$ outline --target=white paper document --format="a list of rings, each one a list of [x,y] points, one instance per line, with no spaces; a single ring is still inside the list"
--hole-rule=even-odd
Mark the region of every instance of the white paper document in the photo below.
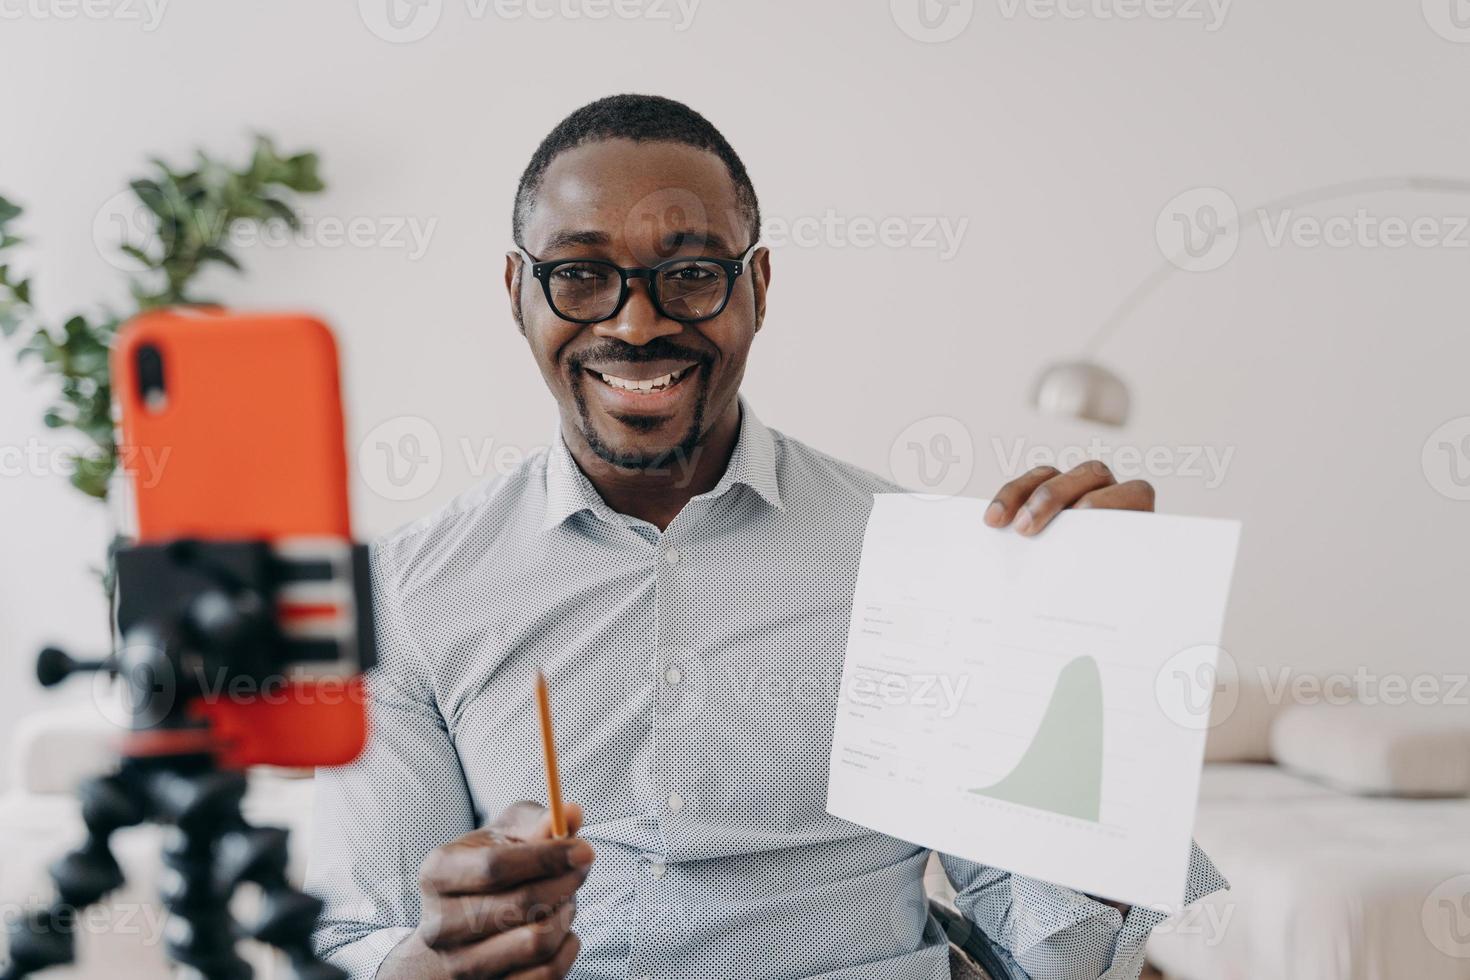
[[[1033,539],[983,524],[984,500],[887,494],[875,496],[858,575],[830,763],[828,812],[882,833],[967,859],[1127,903],[1176,911],[1183,899],[1216,658],[1240,530],[1234,521],[1103,510],[1065,511]]]

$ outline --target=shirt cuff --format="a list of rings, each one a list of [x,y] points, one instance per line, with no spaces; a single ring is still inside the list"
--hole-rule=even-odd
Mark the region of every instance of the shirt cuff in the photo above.
[[[1011,878],[1010,903],[1000,944],[1010,955],[1008,980],[1096,978],[1100,980],[1137,980],[1144,964],[1146,943],[1151,931],[1171,913],[1135,906],[1125,915],[1115,908],[1073,889],[1043,881]],[[1186,890],[1179,911],[1196,900],[1228,886],[1228,882],[1193,842]]]
[[[1100,980],[1133,980],[1139,976],[1145,959],[1145,947],[1151,931],[1172,914],[1176,914],[1203,897],[1228,888],[1229,882],[1197,844],[1191,841],[1191,854],[1185,894],[1179,909],[1167,912],[1140,907],[1131,908],[1118,933],[1116,950],[1110,967]]]
[[[338,947],[324,957],[331,964],[345,971],[351,980],[374,980],[384,960],[395,947],[414,931],[412,927],[389,927],[376,930],[359,939]]]

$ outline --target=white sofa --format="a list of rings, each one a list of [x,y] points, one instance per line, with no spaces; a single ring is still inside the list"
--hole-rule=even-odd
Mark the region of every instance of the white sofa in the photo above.
[[[1233,885],[1156,930],[1149,946],[1149,959],[1172,980],[1470,980],[1470,717],[1470,707],[1326,702],[1269,704],[1265,685],[1247,681],[1219,701],[1229,714],[1211,731],[1195,835]]]

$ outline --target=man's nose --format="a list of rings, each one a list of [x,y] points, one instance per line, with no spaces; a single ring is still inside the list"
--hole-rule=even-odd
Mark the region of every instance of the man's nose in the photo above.
[[[660,314],[653,304],[646,280],[634,279],[629,282],[629,294],[626,301],[615,317],[594,325],[594,333],[598,336],[614,338],[634,346],[642,346],[657,338],[678,334],[683,330],[683,324]]]

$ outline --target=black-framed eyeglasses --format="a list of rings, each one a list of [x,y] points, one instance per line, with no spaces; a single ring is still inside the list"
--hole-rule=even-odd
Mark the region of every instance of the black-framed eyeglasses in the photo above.
[[[737,279],[745,269],[752,253],[760,246],[757,241],[738,259],[703,257],[679,257],[648,267],[621,267],[610,261],[579,258],[540,261],[518,245],[517,250],[531,265],[531,273],[541,284],[548,304],[559,318],[581,324],[593,324],[614,318],[628,299],[630,279],[645,279],[654,308],[664,317],[685,323],[696,323],[718,316],[727,305]]]

